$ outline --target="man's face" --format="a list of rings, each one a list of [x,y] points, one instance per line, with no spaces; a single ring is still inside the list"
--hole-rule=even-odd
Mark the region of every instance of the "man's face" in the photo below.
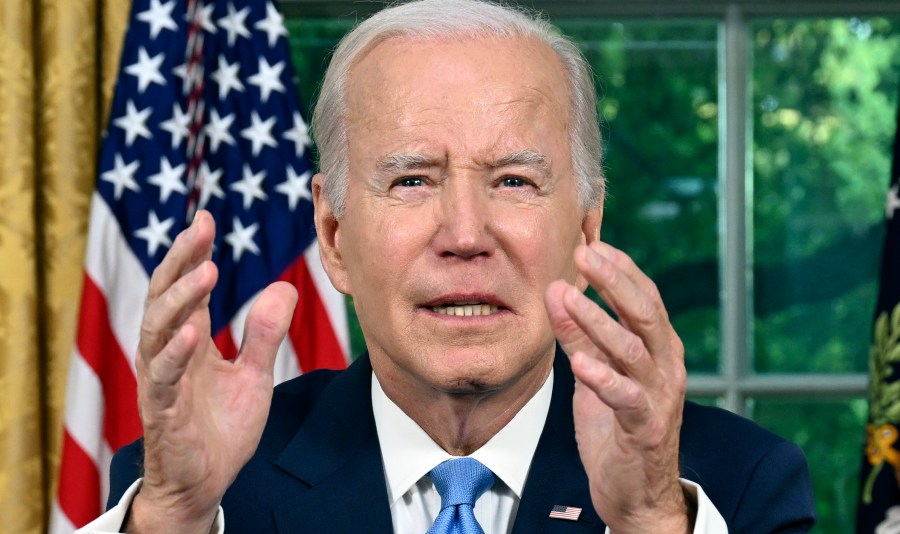
[[[345,215],[332,221],[317,194],[320,238],[324,243],[326,269],[339,290],[352,295],[378,379],[449,392],[502,391],[526,377],[546,373],[552,360],[555,342],[543,304],[544,289],[554,279],[578,280],[572,254],[577,245],[598,238],[600,209],[586,212],[581,208],[571,163],[568,124],[571,115],[564,69],[550,48],[534,40],[518,38],[475,38],[434,42],[393,37],[366,53],[352,69],[346,90],[349,161],[349,178]]]

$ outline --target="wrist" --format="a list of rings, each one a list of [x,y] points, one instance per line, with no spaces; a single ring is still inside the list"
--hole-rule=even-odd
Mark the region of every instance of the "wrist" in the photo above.
[[[219,505],[199,507],[189,505],[188,500],[170,497],[157,497],[149,495],[142,488],[135,497],[129,509],[123,531],[129,534],[164,532],[175,534],[206,534],[212,531],[214,527]]]
[[[609,528],[610,534],[637,534],[649,532],[656,532],[670,534],[692,534],[696,521],[698,507],[695,495],[679,483],[677,491],[673,490],[670,497],[660,499],[651,509],[636,513],[632,512],[626,520],[620,521],[614,526],[610,523]]]

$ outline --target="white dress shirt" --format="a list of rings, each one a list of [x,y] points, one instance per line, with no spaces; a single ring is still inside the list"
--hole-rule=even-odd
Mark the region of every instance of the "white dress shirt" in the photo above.
[[[454,458],[434,442],[418,425],[387,397],[373,372],[372,385],[372,400],[375,422],[381,449],[393,524],[395,534],[424,533],[429,529],[440,511],[441,498],[428,474],[431,469],[444,461]],[[505,427],[470,456],[494,472],[495,484],[478,499],[474,506],[474,515],[486,534],[505,534],[511,531],[529,469],[550,406],[553,378],[552,373],[545,383]]]
[[[427,473],[436,465],[453,457],[442,449],[385,394],[373,373],[372,384],[372,403],[377,432],[381,448],[394,534],[426,533],[440,511],[440,496]],[[535,396],[489,441],[471,455],[490,469],[495,475],[495,484],[475,502],[474,516],[487,534],[506,534],[511,532],[532,459],[549,410],[554,376],[553,372]],[[698,507],[694,534],[729,534],[724,520],[700,487],[695,483],[681,479],[682,487],[695,497]],[[117,505],[88,525],[79,530],[75,534],[120,534],[128,509],[142,482],[138,480],[126,492]],[[210,534],[224,534],[224,511],[220,507]]]

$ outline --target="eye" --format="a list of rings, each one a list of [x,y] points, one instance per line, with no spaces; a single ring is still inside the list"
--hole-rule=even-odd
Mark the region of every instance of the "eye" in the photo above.
[[[413,176],[411,177],[406,177],[399,179],[396,183],[397,186],[404,187],[420,187],[425,185],[425,181],[423,177],[419,176]]]
[[[506,176],[501,179],[500,185],[504,187],[508,187],[517,188],[525,187],[528,183],[525,179],[517,176]]]

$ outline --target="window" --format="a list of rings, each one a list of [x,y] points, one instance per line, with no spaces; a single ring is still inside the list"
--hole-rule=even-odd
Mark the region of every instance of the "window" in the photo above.
[[[686,346],[690,399],[719,405],[751,418],[802,446],[811,466],[819,516],[818,532],[852,532],[866,414],[866,373],[883,230],[881,225],[900,75],[900,4],[868,1],[863,7],[844,2],[799,0],[693,2],[597,0],[590,2],[526,2],[546,9],[556,25],[577,41],[596,71],[610,185],[602,238],[626,250],[655,279]],[[362,16],[380,7],[381,3],[283,1],[304,103],[311,100],[333,44]],[[353,350],[362,350],[362,337],[356,331]]]

